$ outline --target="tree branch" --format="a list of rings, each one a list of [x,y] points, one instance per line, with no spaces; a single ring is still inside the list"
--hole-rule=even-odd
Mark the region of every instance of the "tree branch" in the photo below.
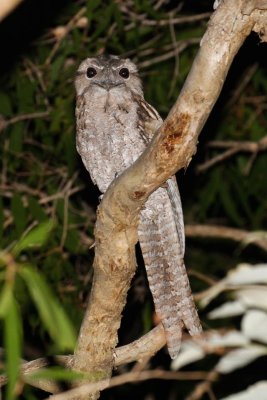
[[[252,243],[267,252],[267,240],[266,233],[259,231],[247,231],[239,229],[224,226],[208,225],[185,225],[185,232],[187,237],[200,237],[207,238],[209,237],[214,239],[216,238],[227,239],[232,240],[237,242],[241,242],[241,245],[246,245]]]
[[[250,152],[254,155],[262,151],[266,151],[267,147],[267,136],[265,136],[257,142],[248,141],[244,142],[228,141],[222,141],[224,142],[218,141],[210,142],[208,145],[213,148],[227,148],[227,150],[222,153],[215,156],[197,167],[197,172],[203,172],[218,163],[228,158],[237,153],[242,152]]]
[[[68,391],[61,394],[57,394],[53,396],[50,396],[48,400],[70,400],[74,398],[77,399],[78,397],[85,396],[85,398],[88,398],[88,393],[91,393],[96,390],[101,390],[105,389],[109,387],[115,387],[123,384],[130,383],[134,383],[152,379],[175,380],[198,380],[205,379],[205,385],[208,378],[211,383],[211,377],[207,372],[199,371],[177,372],[171,371],[159,370],[137,371],[133,371],[114,377],[110,380],[101,381],[93,383],[86,384],[74,389]]]
[[[125,305],[127,292],[136,267],[135,254],[135,245],[137,241],[137,229],[140,210],[150,194],[178,170],[187,166],[195,153],[199,134],[212,108],[218,97],[232,61],[243,42],[252,30],[259,32],[263,38],[266,27],[266,12],[254,9],[256,4],[253,0],[249,1],[251,8],[246,8],[248,0],[223,0],[210,20],[208,28],[201,42],[201,46],[178,100],[154,138],[150,145],[133,166],[112,183],[98,209],[95,231],[96,242],[94,268],[94,279],[89,303],[81,329],[75,353],[73,366],[75,370],[89,372],[93,381],[109,378],[114,364],[113,352],[118,340],[117,331],[120,325],[122,311]],[[89,397],[81,395],[80,399],[97,399],[100,394],[96,392]],[[246,15],[241,12],[244,7]]]
[[[22,121],[48,117],[50,113],[48,112],[50,111],[45,111],[41,112],[34,112],[34,113],[18,115],[8,120],[5,120],[0,114],[0,132],[7,128],[8,126],[16,123]]]
[[[150,357],[163,347],[165,344],[165,333],[162,324],[159,325],[143,336],[139,339],[127,345],[117,348],[114,353],[114,366],[118,366],[135,361],[141,361]],[[55,380],[47,379],[37,379],[30,376],[32,374],[45,367],[51,366],[51,359],[45,357],[27,362],[23,360],[20,373],[26,383],[45,391],[52,393],[59,393],[60,389],[60,385],[57,384]],[[57,356],[53,357],[53,362],[59,365],[61,365],[67,368],[71,368],[74,361],[73,355],[66,356]],[[6,375],[0,375],[0,388],[7,383],[7,379]]]
[[[10,14],[23,0],[1,0],[0,5],[0,22]]]

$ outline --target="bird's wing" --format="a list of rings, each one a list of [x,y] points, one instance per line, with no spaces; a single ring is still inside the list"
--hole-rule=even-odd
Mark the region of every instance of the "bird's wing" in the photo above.
[[[177,177],[173,176],[171,178],[167,180],[167,190],[172,207],[172,210],[174,215],[177,232],[181,249],[182,256],[184,257],[185,249],[185,241],[184,222],[182,205],[179,191],[177,183],[176,178]]]
[[[142,136],[148,143],[152,138],[155,133],[162,123],[162,119],[156,110],[140,96],[137,100],[139,107],[138,111],[139,117],[139,129]],[[172,208],[174,215],[176,226],[180,244],[182,254],[184,257],[185,247],[185,241],[184,224],[183,213],[180,195],[175,175],[166,181],[167,191],[171,202]]]
[[[138,125],[137,127],[140,133],[143,140],[148,144],[154,135],[157,130],[161,125],[163,121],[157,111],[139,95],[134,95],[134,100],[138,105],[137,114],[138,112]]]

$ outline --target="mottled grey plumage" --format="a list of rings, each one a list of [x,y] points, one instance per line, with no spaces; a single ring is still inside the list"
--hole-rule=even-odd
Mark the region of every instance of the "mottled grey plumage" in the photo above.
[[[101,192],[105,192],[113,179],[132,164],[141,154],[162,122],[156,110],[144,100],[142,88],[135,64],[128,60],[121,59],[116,56],[101,56],[93,58],[89,58],[82,62],[78,70],[75,82],[77,97],[76,115],[77,121],[77,149],[94,183],[98,185]],[[192,296],[184,262],[184,233],[183,216],[179,193],[175,177],[167,181],[166,186],[158,189],[150,196],[141,212],[138,233],[150,287],[154,300],[156,312],[160,317],[165,329],[169,353],[172,358],[177,356],[180,346],[183,322],[192,336],[201,333],[201,327]]]

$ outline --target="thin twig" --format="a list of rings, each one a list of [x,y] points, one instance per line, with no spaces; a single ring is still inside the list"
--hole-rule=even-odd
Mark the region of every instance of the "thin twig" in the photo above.
[[[122,346],[114,350],[114,365],[118,366],[135,361],[140,361],[149,358],[165,345],[166,341],[164,330],[160,323],[158,326],[140,338],[128,345]],[[28,362],[23,362],[21,369],[21,374],[27,382],[33,386],[52,393],[58,392],[55,380],[41,379],[36,380],[33,378],[27,378],[28,375],[40,370],[42,368],[49,366],[52,362],[47,358],[41,358]],[[74,358],[72,354],[68,356],[55,356],[52,361],[66,367],[72,367]],[[5,375],[1,375],[0,378],[0,387],[8,382]]]
[[[29,77],[29,79],[33,82],[38,82],[41,93],[41,98],[42,98],[47,109],[47,110],[51,110],[51,108],[49,98],[47,95],[47,86],[43,77],[43,72],[40,67],[39,67],[35,64],[29,59],[25,58],[24,60],[24,64],[26,69],[26,73]]]
[[[133,13],[129,13],[129,18],[136,20],[134,21],[142,22],[143,27],[144,26],[160,26],[160,27],[169,25],[169,23],[175,25],[189,23],[199,21],[204,19],[208,19],[211,15],[210,11],[202,14],[184,16],[176,18],[171,18],[160,20],[152,20],[146,19],[145,20],[144,15],[140,15]]]
[[[175,25],[199,21],[204,19],[208,19],[211,15],[210,11],[205,13],[195,15],[187,16],[185,16],[163,20],[158,20],[160,21],[154,20],[146,20],[146,19],[142,21],[142,24],[148,26],[165,26],[170,24],[168,23]]]
[[[77,172],[76,172],[71,179],[69,179],[65,187],[62,192],[64,193],[64,205],[63,212],[64,214],[63,219],[63,223],[62,234],[60,242],[60,247],[63,248],[67,236],[68,230],[68,212],[69,198],[72,194],[71,189],[71,187],[77,177]]]
[[[233,93],[226,105],[227,108],[231,108],[237,101],[252,78],[253,76],[256,72],[259,66],[259,64],[257,63],[255,63],[248,67],[247,69],[242,76],[242,77],[239,84]]]
[[[15,191],[28,194],[39,197],[39,204],[45,204],[61,198],[65,198],[65,189],[54,194],[49,196],[44,192],[39,189],[35,189],[23,184],[21,184],[14,182],[16,183],[14,183],[10,185],[4,184],[0,185],[0,191],[2,195],[10,199],[13,195],[14,190]],[[70,188],[68,193],[69,197],[83,189],[83,186],[78,186],[71,189]],[[52,172],[51,175],[53,175]],[[54,173],[55,175],[55,170]]]
[[[185,232],[187,237],[195,237],[212,238],[227,239],[232,240],[237,242],[246,243],[250,242],[252,237],[254,237],[253,243],[262,249],[267,251],[267,239],[261,238],[257,238],[258,232],[253,232],[229,227],[212,225],[185,225]]]
[[[198,400],[202,399],[203,395],[206,393],[210,391],[212,383],[216,381],[218,378],[219,374],[217,371],[213,370],[207,374],[207,376],[204,381],[198,384],[193,391],[186,399],[187,400]]]
[[[177,77],[179,76],[180,58],[180,54],[178,46],[178,43],[176,38],[174,25],[171,22],[171,18],[170,21],[170,31],[172,40],[173,48],[176,50],[175,55],[175,62],[173,76],[170,87],[169,96],[173,93],[174,90],[176,85]]]
[[[147,60],[138,63],[139,68],[145,68],[149,67],[154,64],[167,60],[178,55],[183,51],[189,46],[194,44],[198,44],[201,40],[198,38],[192,38],[187,40],[181,41],[177,47],[168,52],[164,54],[162,54],[149,60]]]
[[[48,117],[50,113],[49,111],[45,111],[41,112],[37,112],[33,113],[25,114],[18,115],[8,120],[3,119],[0,119],[0,132],[7,128],[8,126],[16,123],[22,121]]]
[[[256,154],[261,151],[267,150],[267,136],[265,136],[257,142],[253,142],[245,141],[247,142],[225,141],[226,142],[218,141],[209,142],[208,146],[214,148],[227,148],[229,149],[220,154],[201,164],[196,168],[197,172],[203,172],[207,170],[218,163],[232,156],[237,153],[242,152],[250,152]]]
[[[81,16],[84,15],[87,9],[86,7],[82,7],[71,19],[66,25],[64,31],[64,32],[58,39],[51,51],[49,55],[45,61],[44,65],[46,66],[50,65],[52,60],[56,53],[59,48],[62,41],[68,34],[75,25]]]
[[[61,394],[57,394],[49,397],[49,400],[69,400],[74,398],[77,396],[84,396],[90,393],[117,386],[127,383],[134,383],[152,379],[175,380],[196,380],[205,379],[208,377],[208,373],[200,371],[184,372],[176,372],[161,370],[148,370],[150,371],[132,372],[126,373],[122,375],[94,383],[86,384],[65,392]]]

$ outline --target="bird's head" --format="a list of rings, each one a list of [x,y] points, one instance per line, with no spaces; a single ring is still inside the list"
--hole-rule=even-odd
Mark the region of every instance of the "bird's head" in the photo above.
[[[115,88],[124,87],[129,89],[137,93],[142,94],[142,87],[136,65],[128,59],[122,59],[117,56],[111,55],[103,55],[92,58],[87,58],[81,63],[76,74],[75,83],[76,91],[78,96],[84,94],[94,87],[96,89],[108,92]]]

